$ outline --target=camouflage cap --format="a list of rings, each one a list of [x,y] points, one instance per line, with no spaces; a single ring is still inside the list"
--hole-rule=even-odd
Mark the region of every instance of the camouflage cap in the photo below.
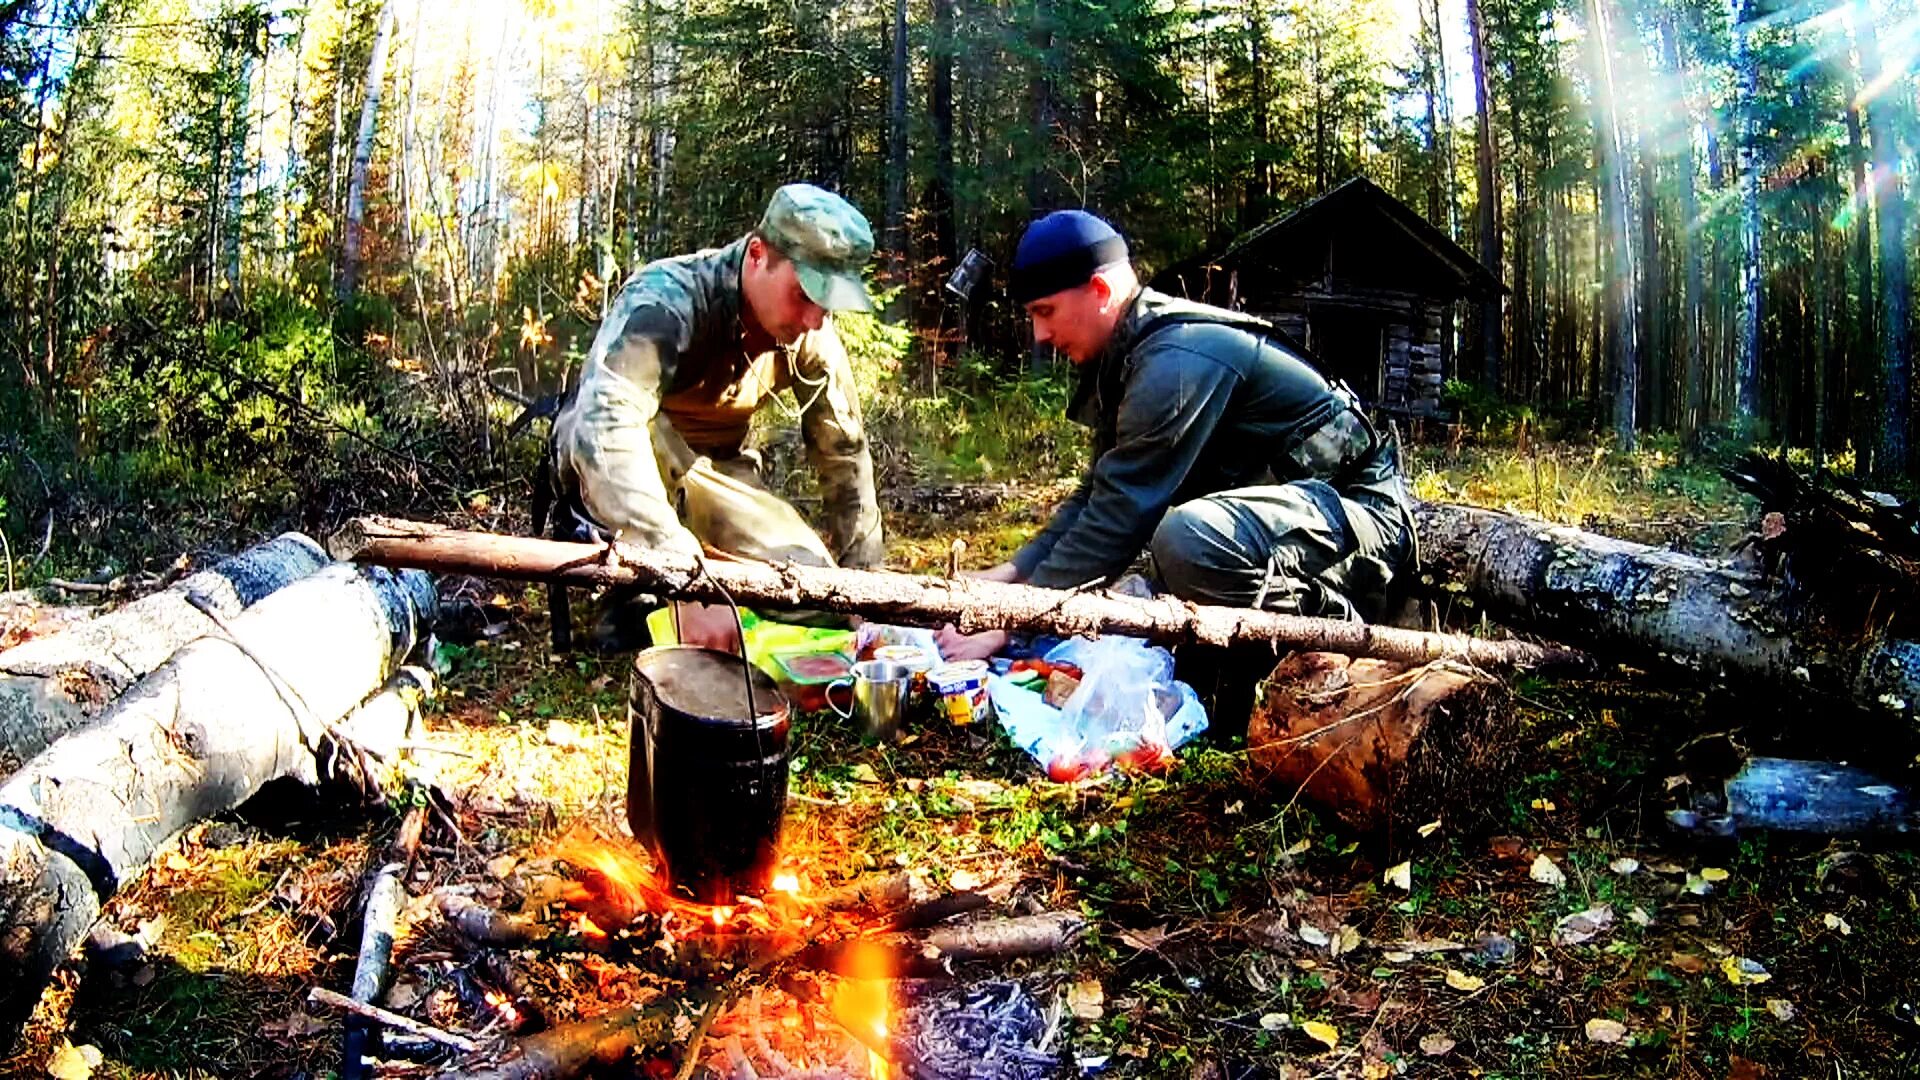
[[[872,254],[873,240],[870,224],[864,216],[842,197],[811,184],[784,185],[775,192],[758,226],[760,233],[795,264],[796,274],[808,297],[828,311],[874,311],[874,305],[861,279],[861,270]]]

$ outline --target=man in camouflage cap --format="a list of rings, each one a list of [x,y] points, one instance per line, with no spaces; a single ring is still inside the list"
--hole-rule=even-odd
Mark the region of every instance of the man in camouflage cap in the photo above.
[[[849,364],[830,313],[874,310],[859,273],[873,247],[869,222],[843,198],[808,184],[791,184],[776,190],[757,228],[723,248],[654,261],[628,279],[600,327],[574,397],[556,417],[552,452],[563,531],[694,554],[708,547],[748,557],[823,565],[874,567],[884,554],[869,451]],[[809,459],[819,478],[827,536],[824,543],[791,506],[765,489],[757,455],[743,448],[752,416],[760,405],[789,387],[794,391]],[[679,618],[682,640],[719,648],[738,644],[732,613],[722,606],[682,605]]]

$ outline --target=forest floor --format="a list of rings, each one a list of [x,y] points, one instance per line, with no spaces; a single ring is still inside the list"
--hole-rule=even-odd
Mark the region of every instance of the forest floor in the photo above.
[[[1253,769],[1239,739],[1209,735],[1184,750],[1168,773],[1068,786],[1051,782],[1002,735],[931,726],[903,745],[864,744],[831,715],[802,715],[793,728],[788,836],[822,877],[909,866],[943,883],[992,872],[1018,876],[1023,894],[1086,915],[1092,930],[1070,954],[1006,969],[1045,1006],[1061,1006],[1060,1074],[1152,1077],[1621,1076],[1920,1076],[1920,1032],[1906,1003],[1920,998],[1920,867],[1906,848],[1762,834],[1702,842],[1668,830],[1665,809],[1739,750],[1845,754],[1810,742],[1792,709],[1619,670],[1595,681],[1520,683],[1526,742],[1519,779],[1392,857],[1412,862],[1404,887],[1384,879],[1390,856],[1328,826]],[[339,1018],[304,1009],[309,987],[347,988],[357,939],[358,884],[395,822],[291,795],[192,829],[108,907],[108,921],[153,940],[146,966],[108,978],[63,977],[5,1075],[43,1075],[52,1055],[71,1066],[76,1045],[100,1050],[95,1076],[323,1077],[339,1066]],[[534,850],[583,822],[606,825],[619,818],[627,757],[625,661],[548,655],[542,593],[512,588],[490,598],[506,615],[506,633],[442,653],[451,667],[427,722],[436,739],[469,756],[432,755],[437,782],[456,797],[462,838],[431,837],[417,893],[485,860]],[[1752,512],[1705,466],[1653,449],[1629,456],[1564,445],[1529,453],[1443,446],[1415,451],[1410,470],[1420,494],[1512,508],[1652,541],[1725,551]],[[1060,486],[1034,483],[996,509],[890,518],[892,565],[931,568],[962,537],[976,566],[995,560],[1037,528]],[[1586,940],[1568,940],[1566,917],[1603,907],[1612,915]],[[1558,884],[1538,880],[1542,856],[1561,872]]]

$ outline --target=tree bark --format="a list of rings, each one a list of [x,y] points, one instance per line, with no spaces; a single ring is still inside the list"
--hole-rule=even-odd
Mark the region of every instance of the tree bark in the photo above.
[[[223,618],[231,618],[259,600],[319,570],[328,560],[318,544],[301,534],[287,533],[188,577],[166,589],[73,628],[30,641],[0,653],[0,778],[68,732],[91,721],[139,679],[158,667],[180,647],[215,628],[209,618],[189,597],[210,605]]]
[[[1761,232],[1758,198],[1761,165],[1758,148],[1758,74],[1750,43],[1751,25],[1744,10],[1739,10],[1733,27],[1736,131],[1741,209],[1741,245],[1735,349],[1736,417],[1747,424],[1760,418],[1759,354],[1763,312],[1763,290]]]
[[[1589,0],[1590,19],[1594,33],[1599,92],[1598,96],[1601,178],[1610,260],[1605,290],[1613,319],[1612,350],[1613,429],[1616,441],[1625,450],[1635,446],[1640,353],[1640,326],[1636,304],[1636,260],[1629,220],[1627,163],[1618,118],[1618,101],[1614,86],[1612,44],[1607,0]]]
[[[1903,151],[1900,129],[1905,120],[1901,71],[1889,70],[1879,51],[1872,13],[1863,5],[1856,12],[1855,29],[1863,69],[1872,69],[1882,90],[1868,105],[1867,117],[1872,147],[1875,217],[1880,263],[1880,352],[1883,393],[1881,454],[1875,465],[1876,476],[1900,476],[1907,470],[1909,409],[1911,304],[1906,233]]]
[[[1467,0],[1472,50],[1472,63],[1477,105],[1477,213],[1481,261],[1497,280],[1502,277],[1502,264],[1498,154],[1491,112],[1492,104],[1487,75],[1487,34],[1480,0]],[[1480,334],[1483,385],[1490,392],[1499,392],[1504,349],[1501,299],[1496,294],[1482,302]]]
[[[890,88],[888,115],[888,151],[885,241],[889,282],[899,290],[888,314],[895,322],[904,319],[911,292],[905,286],[907,259],[907,229],[908,117],[907,94],[909,58],[907,35],[907,0],[895,0],[892,6]]]
[[[396,667],[434,611],[434,586],[421,574],[400,575],[336,565],[296,583],[244,611],[229,624],[234,636],[205,637],[186,646],[129,692],[94,726],[61,739],[0,788],[0,850],[0,969],[11,973],[0,985],[0,1030],[17,1036],[55,968],[65,959],[121,884],[142,871],[160,845],[197,820],[237,807],[269,780],[288,776],[312,782],[325,767],[322,734],[314,729],[346,715]]]
[[[912,625],[937,626],[951,622],[964,632],[994,629],[1043,631],[1062,635],[1125,634],[1172,644],[1266,643],[1278,648],[1304,648],[1417,663],[1450,657],[1493,668],[1546,665],[1585,665],[1580,653],[1514,641],[1498,641],[1240,609],[1191,605],[1170,596],[1144,600],[1101,593],[1071,592],[963,578],[941,580],[896,573],[712,558],[701,560],[666,552],[459,531],[432,524],[365,516],[348,523],[331,541],[335,554],[361,562],[529,581],[551,581],[586,586],[634,585],[674,597],[709,602],[739,601],[863,615]]]
[[[1595,653],[1708,676],[1730,683],[1803,692],[1882,716],[1908,717],[1920,703],[1920,642],[1874,637],[1849,641],[1801,627],[1778,609],[1780,583],[1728,563],[1704,559],[1499,512],[1441,504],[1422,504],[1416,508],[1425,577],[1457,584],[1491,616],[1515,626],[1582,644]]]
[[[391,0],[385,0],[380,10],[366,76],[360,123],[350,170],[340,277],[336,296],[343,301],[352,296],[358,284],[364,228],[365,199],[368,175],[377,129],[377,117],[383,87],[387,47],[394,18]]]
[[[1680,126],[1684,134],[1674,165],[1680,200],[1679,219],[1684,225],[1675,231],[1679,264],[1684,270],[1684,291],[1679,322],[1684,339],[1682,388],[1680,402],[1680,431],[1690,437],[1704,422],[1704,380],[1701,362],[1703,281],[1695,225],[1699,218],[1693,147],[1693,121],[1686,99],[1682,97]],[[1667,65],[1685,87],[1687,73],[1681,65],[1672,15],[1663,17],[1660,24],[1663,54]]]

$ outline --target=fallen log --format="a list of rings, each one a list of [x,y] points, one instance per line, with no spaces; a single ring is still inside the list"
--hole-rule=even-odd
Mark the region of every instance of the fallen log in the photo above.
[[[301,534],[287,533],[247,550],[161,590],[73,628],[32,640],[0,653],[0,777],[11,771],[5,759],[23,763],[65,733],[90,722],[137,680],[156,668],[181,646],[215,628],[195,599],[228,619],[280,589],[317,571],[329,561],[317,542]]]
[[[933,579],[900,573],[690,557],[668,552],[459,531],[432,524],[364,516],[351,521],[329,541],[336,556],[380,565],[519,580],[594,586],[634,585],[665,595],[706,602],[735,601],[860,615],[906,625],[937,626],[950,622],[965,633],[989,629],[1045,632],[1066,636],[1108,633],[1141,637],[1167,644],[1264,643],[1276,650],[1307,649],[1419,663],[1448,657],[1487,668],[1587,667],[1587,658],[1577,650],[1231,608],[1193,605],[1172,597],[1142,599],[1099,592],[1053,590],[965,578]]]
[[[1920,642],[1877,636],[1848,638],[1794,619],[1780,609],[1781,583],[1729,562],[1709,560],[1495,511],[1428,502],[1415,507],[1423,558],[1423,581],[1434,586],[1453,582],[1495,619],[1565,640],[1578,641],[1592,652],[1706,675],[1750,688],[1771,687],[1806,692],[1883,716],[1909,718],[1920,704]]]
[[[1502,793],[1517,755],[1520,725],[1505,684],[1484,674],[1445,663],[1414,666],[1321,653],[1296,653],[1280,663],[1260,688],[1248,728],[1248,754],[1277,794],[1307,799],[1352,831],[1382,840],[1390,851],[1411,840],[1425,824],[1439,819],[1459,827],[1464,817],[1503,806]]]
[[[351,750],[330,746],[331,727],[395,670],[435,608],[434,589],[426,576],[335,566],[288,586],[244,611],[231,622],[232,636],[208,636],[189,644],[126,693],[93,726],[70,734],[30,761],[0,789],[0,969],[10,973],[0,988],[0,1039],[16,1038],[52,972],[82,939],[105,901],[147,865],[160,845],[197,820],[239,806],[269,780],[288,776],[312,783],[325,769],[356,760]]]

